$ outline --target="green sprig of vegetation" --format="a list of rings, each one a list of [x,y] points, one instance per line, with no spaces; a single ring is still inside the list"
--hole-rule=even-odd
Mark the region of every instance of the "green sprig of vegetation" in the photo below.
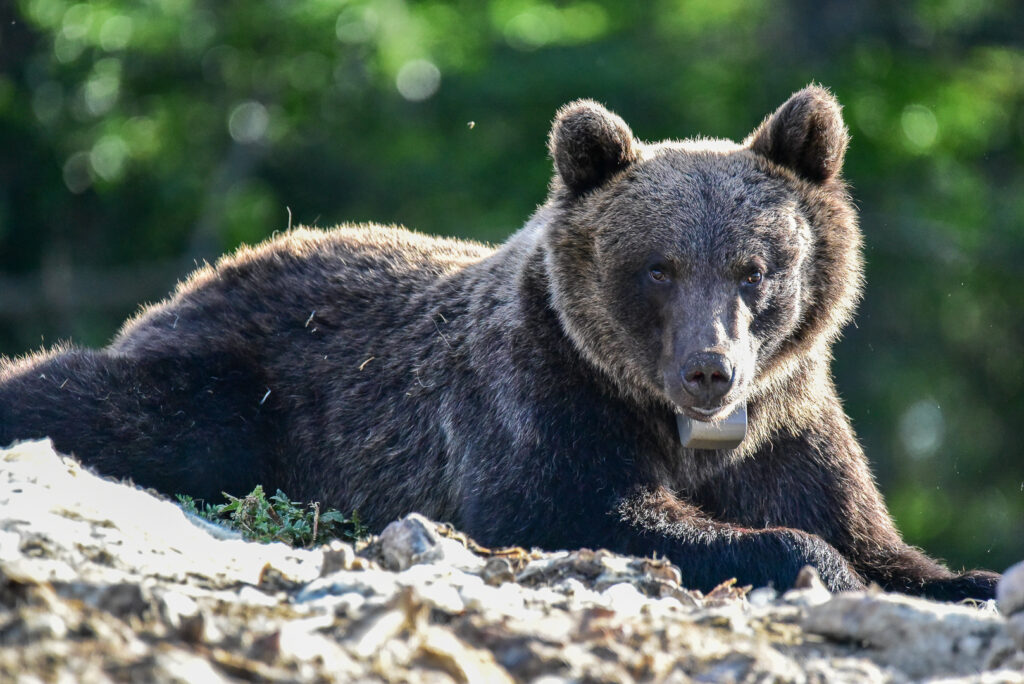
[[[236,497],[223,493],[228,502],[221,504],[212,504],[202,501],[198,502],[191,496],[179,494],[175,496],[184,511],[206,520],[239,531],[246,540],[262,542],[280,541],[296,547],[310,547],[338,539],[351,542],[365,538],[370,533],[354,510],[350,517],[334,509],[321,510],[318,502],[307,504],[290,500],[280,489],[270,497],[266,496],[262,486],[258,485],[245,497]]]

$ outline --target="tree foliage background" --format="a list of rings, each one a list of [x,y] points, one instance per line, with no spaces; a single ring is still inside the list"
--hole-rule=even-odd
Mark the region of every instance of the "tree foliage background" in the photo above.
[[[1024,459],[1018,430],[1024,423],[1024,17],[1016,0],[823,1],[819,0],[655,0],[638,4],[602,0],[117,0],[13,0],[0,5],[0,353],[15,354],[63,339],[100,346],[141,302],[159,299],[197,262],[297,223],[327,226],[343,221],[396,222],[428,232],[502,241],[544,197],[550,170],[544,147],[549,122],[558,105],[582,95],[606,102],[645,139],[702,135],[740,139],[793,91],[814,80],[831,87],[843,103],[853,139],[845,171],[862,210],[869,283],[859,317],[836,351],[837,382],[899,525],[910,540],[958,565],[1003,568],[1024,556]]]

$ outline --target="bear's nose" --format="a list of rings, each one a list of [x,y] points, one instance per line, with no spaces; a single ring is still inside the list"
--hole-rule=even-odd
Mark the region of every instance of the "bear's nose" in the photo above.
[[[698,404],[704,407],[710,407],[716,405],[722,397],[726,395],[732,386],[734,373],[732,364],[727,357],[719,353],[711,352],[698,352],[691,355],[687,360],[681,371],[682,380],[684,389],[697,400]]]

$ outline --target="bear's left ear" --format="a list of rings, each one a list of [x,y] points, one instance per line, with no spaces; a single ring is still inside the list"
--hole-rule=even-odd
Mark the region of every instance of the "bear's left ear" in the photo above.
[[[836,176],[840,171],[850,137],[841,115],[841,107],[833,95],[820,86],[811,85],[795,93],[751,134],[745,142],[753,151],[781,165],[791,169],[803,178],[818,183],[822,183]]]
[[[580,195],[603,184],[611,175],[638,160],[637,146],[631,130],[621,118],[592,100],[578,100],[564,106],[557,112],[549,138],[548,145],[557,172],[566,187],[575,195]]]

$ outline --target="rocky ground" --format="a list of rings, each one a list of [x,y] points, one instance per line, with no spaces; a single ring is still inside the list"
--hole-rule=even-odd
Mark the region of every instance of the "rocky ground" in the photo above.
[[[415,515],[392,524],[380,537],[357,549],[339,542],[311,551],[245,542],[224,531],[186,516],[177,506],[137,489],[97,478],[40,442],[0,451],[0,681],[370,681],[489,682],[522,681],[898,682],[918,680],[1024,682],[1024,565],[1008,575],[1001,586],[999,607],[942,604],[877,592],[831,595],[808,573],[802,587],[779,596],[768,588],[748,592],[725,584],[707,596],[681,588],[676,569],[666,562],[585,550],[550,554],[513,549],[487,552],[453,531]]]

